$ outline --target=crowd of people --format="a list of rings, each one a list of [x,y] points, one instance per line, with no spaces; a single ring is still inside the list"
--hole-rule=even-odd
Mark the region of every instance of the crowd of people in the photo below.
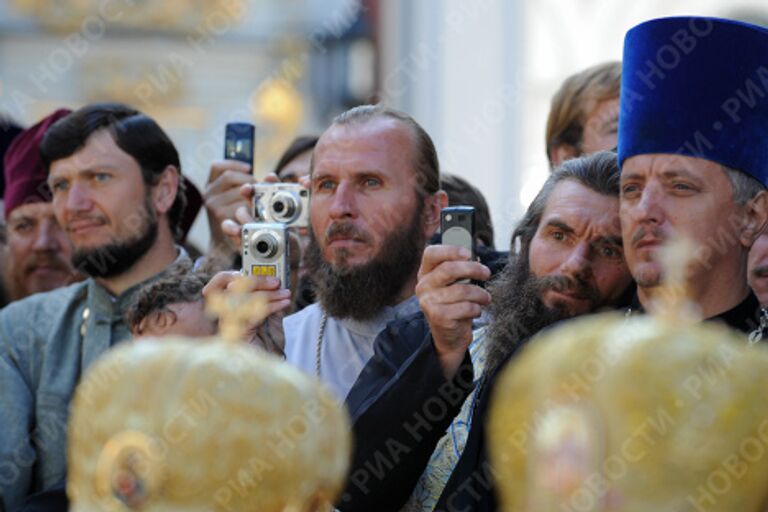
[[[673,239],[686,238],[694,244],[685,279],[688,300],[701,319],[726,324],[754,342],[762,340],[768,325],[768,287],[768,128],[768,30],[739,22],[710,18],[684,17],[650,20],[628,31],[622,61],[599,64],[567,78],[552,100],[544,143],[552,172],[510,236],[510,252],[496,251],[488,207],[481,193],[464,179],[442,173],[432,137],[409,114],[380,105],[361,105],[338,115],[321,135],[296,139],[266,182],[298,182],[310,189],[310,223],[291,238],[293,281],[287,284],[272,276],[249,276],[246,293],[263,298],[267,310],[249,323],[248,342],[325,383],[349,414],[354,443],[346,485],[334,506],[341,511],[496,510],[499,506],[486,437],[489,406],[498,375],[540,331],[578,316],[616,309],[629,316],[658,312],[665,274],[661,251]],[[70,400],[87,368],[114,346],[140,337],[174,335],[209,338],[217,333],[217,319],[205,316],[205,297],[232,292],[240,277],[241,226],[252,221],[253,174],[250,165],[229,159],[213,163],[202,195],[183,175],[178,152],[157,121],[127,105],[104,103],[57,111],[15,136],[4,156],[5,237],[3,283],[8,302],[0,313],[0,510],[66,510],[67,434]],[[439,243],[440,211],[450,204],[476,207],[476,259],[464,248]],[[203,204],[211,227],[211,246],[200,258],[184,238]]]

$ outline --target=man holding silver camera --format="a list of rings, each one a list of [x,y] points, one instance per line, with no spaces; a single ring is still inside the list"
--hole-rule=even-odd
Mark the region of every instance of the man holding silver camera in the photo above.
[[[368,105],[354,108],[338,116],[321,137],[314,151],[310,180],[310,240],[304,258],[314,281],[318,302],[283,320],[286,361],[320,377],[343,400],[372,354],[375,336],[392,320],[410,315],[419,309],[414,294],[417,271],[424,247],[439,225],[440,210],[447,204],[447,197],[439,188],[439,166],[436,151],[430,137],[409,115],[385,107]],[[273,276],[252,277],[252,290],[262,292],[269,301],[272,313],[282,311],[290,305],[290,295]],[[205,292],[226,288],[238,273],[225,272],[216,275]],[[227,235],[238,238],[242,225],[229,220],[223,227]],[[236,219],[244,224],[252,221],[252,215],[240,209]],[[246,187],[246,193],[252,194],[252,187]]]

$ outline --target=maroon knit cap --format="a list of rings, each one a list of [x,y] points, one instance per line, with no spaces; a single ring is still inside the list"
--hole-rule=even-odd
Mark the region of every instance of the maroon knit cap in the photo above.
[[[46,130],[55,122],[72,112],[67,109],[59,109],[43,119],[33,126],[21,132],[13,141],[6,152],[4,158],[4,167],[6,187],[4,193],[4,209],[6,218],[17,207],[23,204],[35,202],[47,202],[51,200],[51,195],[47,185],[48,172],[45,168],[39,154],[39,147]]]

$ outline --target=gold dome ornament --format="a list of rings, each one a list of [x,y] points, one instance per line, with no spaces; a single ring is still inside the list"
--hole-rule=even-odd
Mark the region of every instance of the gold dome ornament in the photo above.
[[[748,345],[745,336],[720,324],[691,322],[693,309],[678,300],[677,307],[659,305],[663,316],[596,315],[567,322],[532,341],[500,374],[494,386],[488,428],[491,463],[502,511],[511,512],[684,512],[764,512],[768,503],[768,353],[762,345]],[[667,295],[679,300],[684,293]]]
[[[114,511],[172,512],[177,511],[296,512],[329,510],[342,488],[351,455],[349,419],[332,394],[311,377],[251,345],[209,339],[147,338],[113,348],[90,368],[76,390],[69,423],[67,491],[73,512]],[[223,323],[234,322],[225,312]]]

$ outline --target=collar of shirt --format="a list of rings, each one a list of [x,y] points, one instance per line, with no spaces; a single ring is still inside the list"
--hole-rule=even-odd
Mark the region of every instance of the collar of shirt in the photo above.
[[[189,256],[184,248],[180,246],[176,246],[178,255],[174,262],[161,272],[142,282],[136,284],[123,292],[123,293],[116,297],[110,294],[104,287],[100,285],[93,279],[88,279],[87,304],[89,311],[89,315],[94,315],[96,319],[102,320],[108,320],[112,323],[122,321],[124,314],[133,301],[140,288],[164,276],[174,267],[180,264],[187,263],[191,263]]]
[[[744,332],[749,332],[755,329],[760,323],[760,305],[755,295],[750,291],[746,298],[732,308],[722,313],[706,319],[708,321],[719,321],[729,326],[734,329]],[[630,307],[627,312],[631,314],[645,312],[639,300],[639,297],[635,293]]]

